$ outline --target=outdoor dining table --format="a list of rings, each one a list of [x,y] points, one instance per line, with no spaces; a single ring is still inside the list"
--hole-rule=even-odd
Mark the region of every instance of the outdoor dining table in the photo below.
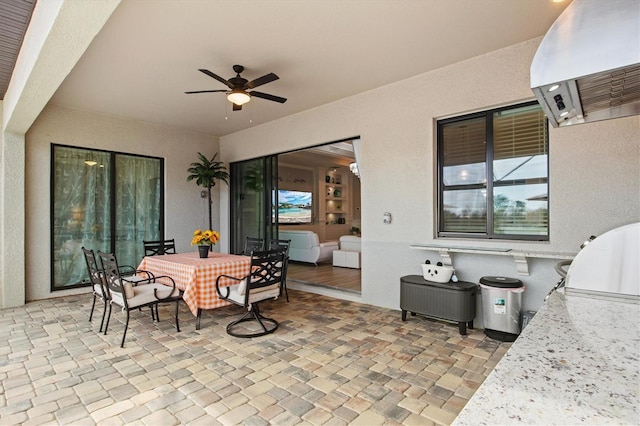
[[[241,278],[245,276],[250,266],[250,256],[245,256],[210,252],[207,258],[200,258],[198,252],[187,252],[189,253],[169,254],[144,257],[137,269],[148,271],[155,275],[166,275],[173,278],[178,288],[184,291],[183,300],[196,318],[196,330],[200,330],[200,322],[202,310],[214,309],[232,304],[219,298],[215,287],[217,278],[221,275],[229,275],[234,277]],[[220,286],[229,286],[237,282],[224,277],[220,282]],[[158,282],[162,282],[161,278]]]

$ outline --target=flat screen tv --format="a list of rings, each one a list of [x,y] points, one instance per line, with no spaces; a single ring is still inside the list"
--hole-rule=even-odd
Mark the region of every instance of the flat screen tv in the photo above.
[[[278,224],[308,224],[312,222],[312,192],[286,190],[280,189],[278,192]]]

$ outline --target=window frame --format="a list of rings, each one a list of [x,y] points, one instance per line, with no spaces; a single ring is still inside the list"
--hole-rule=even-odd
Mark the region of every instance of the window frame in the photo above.
[[[547,226],[545,235],[517,234],[504,234],[496,233],[494,227],[494,183],[493,174],[494,152],[494,139],[493,118],[495,113],[512,110],[535,105],[539,106],[538,102],[534,100],[529,102],[518,103],[448,118],[436,120],[436,156],[437,160],[436,169],[437,173],[436,186],[436,238],[459,238],[485,240],[489,239],[506,241],[510,240],[523,241],[550,241],[550,225],[549,214],[550,210],[549,195],[550,172],[549,167],[549,123],[545,114],[544,119],[544,141],[546,148],[546,182],[547,190]],[[484,118],[486,147],[485,158],[485,172],[486,184],[465,185],[464,188],[475,189],[481,187],[486,190],[487,197],[486,226],[486,232],[468,232],[444,231],[444,194],[445,190],[444,175],[443,127],[448,124],[466,121],[480,118]],[[452,185],[446,188],[450,189],[457,185]]]
[[[112,172],[110,176],[110,207],[109,211],[110,223],[109,233],[110,237],[109,252],[113,253],[117,251],[115,234],[117,229],[116,212],[117,195],[116,174],[116,160],[117,156],[133,157],[158,161],[159,169],[159,189],[158,200],[159,216],[158,231],[160,240],[165,239],[165,194],[166,190],[165,183],[165,165],[164,158],[147,155],[93,148],[89,147],[51,143],[50,148],[50,209],[49,213],[50,227],[50,291],[53,292],[92,286],[91,282],[87,279],[68,285],[57,286],[55,282],[55,252],[56,248],[54,242],[56,237],[55,224],[56,219],[55,212],[56,201],[55,196],[56,174],[56,148],[79,150],[109,155],[109,162]]]

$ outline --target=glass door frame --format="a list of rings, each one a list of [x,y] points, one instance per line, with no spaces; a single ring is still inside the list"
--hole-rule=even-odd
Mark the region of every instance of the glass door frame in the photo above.
[[[229,247],[230,253],[239,254],[243,252],[245,237],[249,236],[263,239],[267,241],[277,238],[278,234],[277,224],[278,220],[277,204],[278,162],[278,154],[230,163],[230,243]],[[251,194],[255,194],[256,206],[248,206],[246,201]],[[244,230],[253,227],[255,231],[250,235]],[[249,214],[256,220],[251,221],[247,220]]]
[[[115,253],[120,257],[123,264],[130,264],[130,259],[122,257],[121,249],[117,243],[118,226],[116,211],[116,204],[122,195],[118,192],[116,158],[121,156],[156,161],[158,166],[157,187],[157,202],[158,214],[156,227],[138,238],[137,233],[133,242],[143,254],[142,239],[164,239],[165,205],[164,158],[157,157],[60,144],[51,143],[50,193],[50,288],[52,292],[90,286],[90,282],[86,276],[86,265],[80,247],[86,245],[87,248]],[[56,185],[58,181],[56,174],[56,167],[57,149],[77,151],[77,155],[88,155],[91,160],[103,159],[105,163],[98,165],[97,161],[91,163],[84,162],[85,166],[103,168],[107,171],[107,182],[108,188],[105,193],[106,197],[102,200],[105,204],[102,210],[104,219],[103,223],[92,222],[90,214],[87,220],[79,213],[77,218],[73,217],[73,221],[78,223],[73,227],[77,229],[71,240],[73,251],[68,251],[70,267],[79,272],[73,276],[83,276],[80,280],[65,284],[56,283],[56,265],[61,263],[61,248],[57,242],[59,238],[57,229],[62,218],[57,215],[68,215],[70,209],[65,207],[61,210],[56,203],[60,201],[56,199]],[[71,225],[65,221],[64,226]],[[97,236],[102,233],[102,237]]]

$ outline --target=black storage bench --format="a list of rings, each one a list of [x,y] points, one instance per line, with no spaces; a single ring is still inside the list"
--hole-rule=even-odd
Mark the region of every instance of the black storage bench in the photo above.
[[[466,335],[466,327],[473,329],[473,323],[476,313],[476,295],[478,291],[478,285],[474,283],[461,281],[457,282],[439,283],[428,281],[418,274],[401,277],[400,298],[400,305],[402,312],[402,320],[406,322],[406,315],[408,311],[413,315],[418,314],[444,320],[458,322],[460,335]]]

